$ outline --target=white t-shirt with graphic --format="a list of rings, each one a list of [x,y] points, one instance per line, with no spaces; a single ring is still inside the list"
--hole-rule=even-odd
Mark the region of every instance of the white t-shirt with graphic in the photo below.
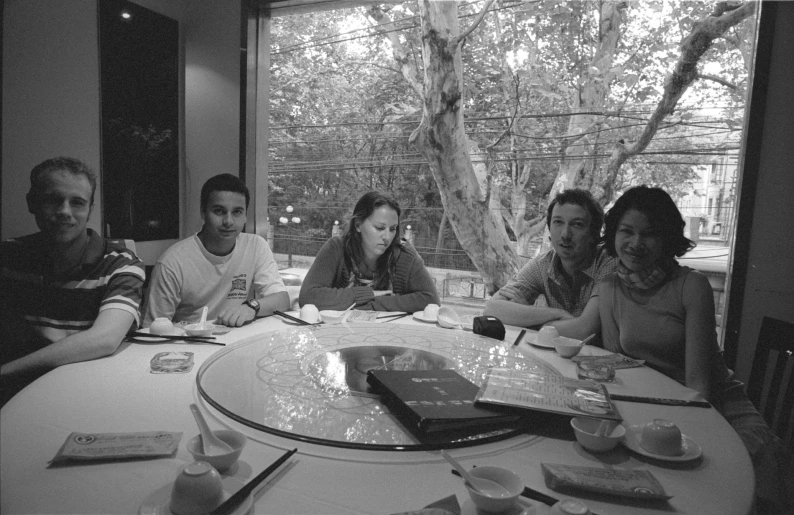
[[[278,272],[278,268],[267,242],[261,236],[242,232],[237,238],[233,251],[227,256],[217,256],[207,251],[196,234],[171,246],[158,260],[154,268],[145,309],[144,327],[148,327],[155,318],[166,317],[175,322],[189,321],[196,322],[200,320],[202,308],[208,306],[208,319],[214,319],[224,309],[238,305],[249,299],[259,299],[267,295],[287,290]]]

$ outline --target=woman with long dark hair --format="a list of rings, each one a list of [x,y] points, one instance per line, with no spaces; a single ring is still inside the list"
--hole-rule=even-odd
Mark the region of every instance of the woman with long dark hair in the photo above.
[[[606,349],[644,360],[645,364],[699,392],[714,405],[738,433],[750,454],[756,474],[756,506],[760,513],[790,513],[794,506],[792,501],[793,481],[791,456],[770,429],[744,393],[743,384],[736,380],[725,364],[717,341],[713,291],[706,276],[695,270],[678,264],[676,257],[681,257],[695,246],[684,234],[685,222],[671,197],[663,189],[641,186],[625,191],[605,217],[605,240],[609,254],[619,258],[619,272],[609,276],[600,284],[598,302],[603,344]]]
[[[313,304],[320,309],[346,309],[353,303],[357,309],[368,310],[415,312],[423,310],[430,303],[439,304],[439,299],[434,284],[421,258],[409,244],[400,240],[400,206],[394,199],[373,190],[362,196],[356,204],[346,233],[341,237],[332,237],[320,250],[302,285],[299,300],[300,305]]]

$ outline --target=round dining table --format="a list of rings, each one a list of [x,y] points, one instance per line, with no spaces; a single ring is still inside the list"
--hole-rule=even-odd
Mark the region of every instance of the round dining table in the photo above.
[[[274,349],[283,336],[303,338],[312,331],[331,331],[331,327],[298,326],[278,316],[270,316],[217,336],[217,343],[125,341],[112,356],[59,367],[40,377],[11,399],[0,411],[0,513],[135,514],[154,492],[167,490],[183,466],[194,460],[184,444],[199,431],[188,406],[197,403],[213,429],[237,429],[249,438],[238,462],[225,475],[246,483],[291,448],[299,449],[287,464],[255,490],[251,514],[392,514],[417,510],[453,495],[464,514],[477,514],[463,485],[437,450],[411,447],[409,434],[404,441],[395,422],[364,428],[387,439],[388,446],[336,445],[333,440],[346,440],[359,419],[376,420],[378,398],[354,396],[355,405],[328,410],[322,399],[310,399],[306,417],[343,416],[345,420],[329,423],[330,441],[305,435],[300,424],[287,425],[290,415],[277,411],[297,408],[306,390],[288,384],[294,404],[277,402],[281,383],[258,384],[249,413],[278,413],[262,428],[233,413],[244,408],[226,409],[220,384],[202,384],[202,375],[222,370],[221,364],[263,340]],[[753,512],[754,476],[750,459],[738,435],[714,408],[619,401],[613,401],[627,427],[660,418],[671,420],[703,450],[699,459],[678,462],[658,460],[632,451],[621,445],[607,453],[591,453],[576,442],[570,424],[557,423],[449,450],[466,467],[493,465],[514,470],[529,488],[559,499],[578,498],[595,514],[654,514],[669,513],[743,515]],[[122,433],[157,431],[183,433],[175,455],[156,459],[90,462],[58,467],[49,464],[71,433]],[[647,501],[579,491],[556,491],[546,486],[541,463],[598,468],[610,471],[647,471],[654,475],[671,499]],[[515,366],[539,366],[575,379],[576,365],[551,349],[535,346],[535,332],[529,330],[515,346],[520,329],[508,325],[504,340],[488,343]],[[606,384],[610,394],[693,400],[698,394],[655,371],[643,366],[617,370],[614,382]],[[464,336],[463,329],[445,329],[410,316],[367,323],[368,331],[382,323],[383,333],[427,334],[427,341],[445,341]],[[187,373],[153,374],[150,363],[155,354],[163,352],[192,352],[195,366]],[[288,360],[273,351],[267,359],[238,374],[265,377],[272,366]],[[521,507],[527,515],[548,513],[548,505],[524,498]],[[354,336],[357,322],[332,326]],[[302,367],[326,358],[307,352]],[[604,354],[603,350],[586,346],[582,354]],[[360,348],[369,345],[349,338]]]

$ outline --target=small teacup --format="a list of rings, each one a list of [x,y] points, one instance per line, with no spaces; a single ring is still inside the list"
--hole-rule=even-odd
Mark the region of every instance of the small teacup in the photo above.
[[[315,305],[311,304],[307,304],[300,308],[300,318],[305,321],[311,323],[317,323],[319,320],[319,310]]]
[[[540,329],[538,333],[537,338],[538,343],[544,346],[549,347],[553,347],[553,338],[559,337],[558,331],[555,327],[551,326],[545,326]]]
[[[423,311],[423,317],[427,319],[435,319],[437,318],[440,307],[438,304],[428,304]]]
[[[152,323],[149,329],[150,334],[157,335],[171,335],[174,331],[174,326],[170,319],[163,317],[157,317]]]
[[[552,506],[549,513],[552,515],[589,515],[592,513],[589,509],[586,504],[578,500],[572,499],[565,499],[557,502]]]
[[[680,429],[673,422],[666,420],[657,418],[645,425],[642,430],[640,441],[640,445],[647,451],[656,454],[667,456],[679,456],[683,454],[682,435]]]
[[[198,461],[185,465],[175,480],[172,490],[170,504],[170,511],[176,515],[191,515],[210,512],[220,505],[224,498],[222,481],[219,472],[206,462]]]

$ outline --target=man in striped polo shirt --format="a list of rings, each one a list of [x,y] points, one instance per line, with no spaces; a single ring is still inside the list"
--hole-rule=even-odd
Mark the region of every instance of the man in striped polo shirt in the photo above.
[[[0,350],[0,387],[7,398],[36,376],[60,365],[102,357],[113,353],[129,330],[140,323],[140,305],[145,274],[141,261],[123,245],[106,240],[86,226],[93,207],[96,177],[86,165],[77,159],[63,157],[46,160],[31,171],[31,187],[27,197],[29,211],[35,216],[40,232],[0,243],[0,313],[3,323]]]

